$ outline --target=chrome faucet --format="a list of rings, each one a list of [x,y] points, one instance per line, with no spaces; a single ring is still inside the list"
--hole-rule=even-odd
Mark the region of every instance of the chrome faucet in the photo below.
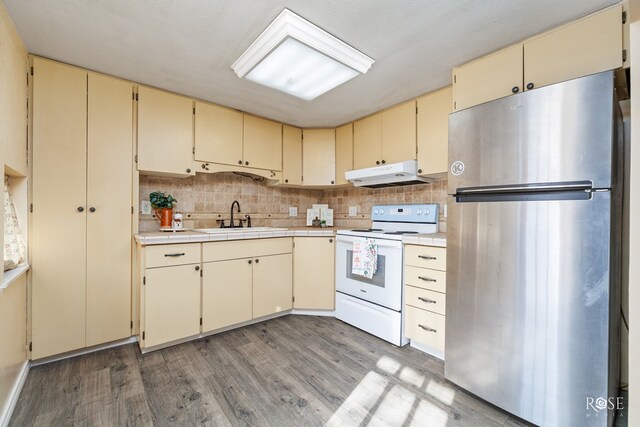
[[[237,200],[234,200],[231,206],[230,215],[230,223],[229,227],[233,228],[235,227],[234,222],[234,207],[236,204],[238,208],[237,212],[240,213],[241,213],[241,211],[239,203]],[[242,222],[241,221],[239,227],[243,226],[242,225]]]

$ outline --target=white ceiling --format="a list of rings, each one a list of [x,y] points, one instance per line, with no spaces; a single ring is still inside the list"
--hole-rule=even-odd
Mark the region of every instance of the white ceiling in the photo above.
[[[452,67],[615,3],[613,0],[255,0],[3,0],[29,52],[79,66],[231,107],[302,127],[335,126],[450,84]],[[309,102],[238,78],[229,67],[285,7],[307,19],[376,60],[370,71]]]

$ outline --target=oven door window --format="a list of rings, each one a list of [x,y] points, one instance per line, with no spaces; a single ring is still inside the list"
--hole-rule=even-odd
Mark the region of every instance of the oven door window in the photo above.
[[[383,288],[385,287],[385,256],[378,254],[377,257],[377,269],[372,278],[370,279],[363,276],[352,273],[353,250],[347,250],[347,255],[346,260],[347,264],[346,269],[346,275],[349,279]]]

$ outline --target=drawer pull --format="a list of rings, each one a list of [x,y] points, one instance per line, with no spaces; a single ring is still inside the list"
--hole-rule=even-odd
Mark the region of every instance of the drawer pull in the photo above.
[[[436,333],[437,331],[438,330],[419,324],[418,323],[418,327],[419,327],[424,330],[428,332],[431,332]]]
[[[435,282],[438,280],[434,279],[428,277],[418,276],[418,279],[429,282]]]
[[[423,255],[418,255],[418,258],[428,260],[436,260],[437,258],[433,256]]]
[[[434,303],[434,304],[438,302],[436,301],[431,299],[420,297],[418,297],[419,300],[426,303]]]
[[[184,253],[173,253],[171,254],[164,254],[165,257],[178,257],[183,256],[186,254]]]

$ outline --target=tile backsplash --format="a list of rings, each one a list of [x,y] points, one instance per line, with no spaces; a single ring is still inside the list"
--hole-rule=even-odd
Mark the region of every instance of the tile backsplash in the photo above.
[[[314,190],[271,186],[262,180],[231,173],[199,174],[193,177],[183,178],[175,178],[148,176],[140,176],[139,185],[140,201],[149,199],[149,194],[155,190],[170,194],[179,201],[175,208],[184,215],[185,228],[205,228],[218,226],[216,220],[223,219],[228,222],[231,204],[235,200],[239,201],[242,212],[237,218],[244,218],[245,213],[251,215],[253,226],[292,227],[304,226],[306,221],[306,211],[313,203],[327,203],[334,211],[334,226],[341,228],[351,228],[366,227],[370,226],[370,212],[373,204],[437,203],[441,206],[440,213],[441,230],[446,231],[446,219],[442,215],[442,207],[446,202],[446,180],[427,184],[377,189],[346,187],[327,190]],[[140,214],[139,232],[154,231],[158,230],[158,221],[151,216]],[[356,206],[359,214],[355,217],[348,217],[349,206]],[[298,217],[290,217],[288,209],[293,206],[298,208]]]

